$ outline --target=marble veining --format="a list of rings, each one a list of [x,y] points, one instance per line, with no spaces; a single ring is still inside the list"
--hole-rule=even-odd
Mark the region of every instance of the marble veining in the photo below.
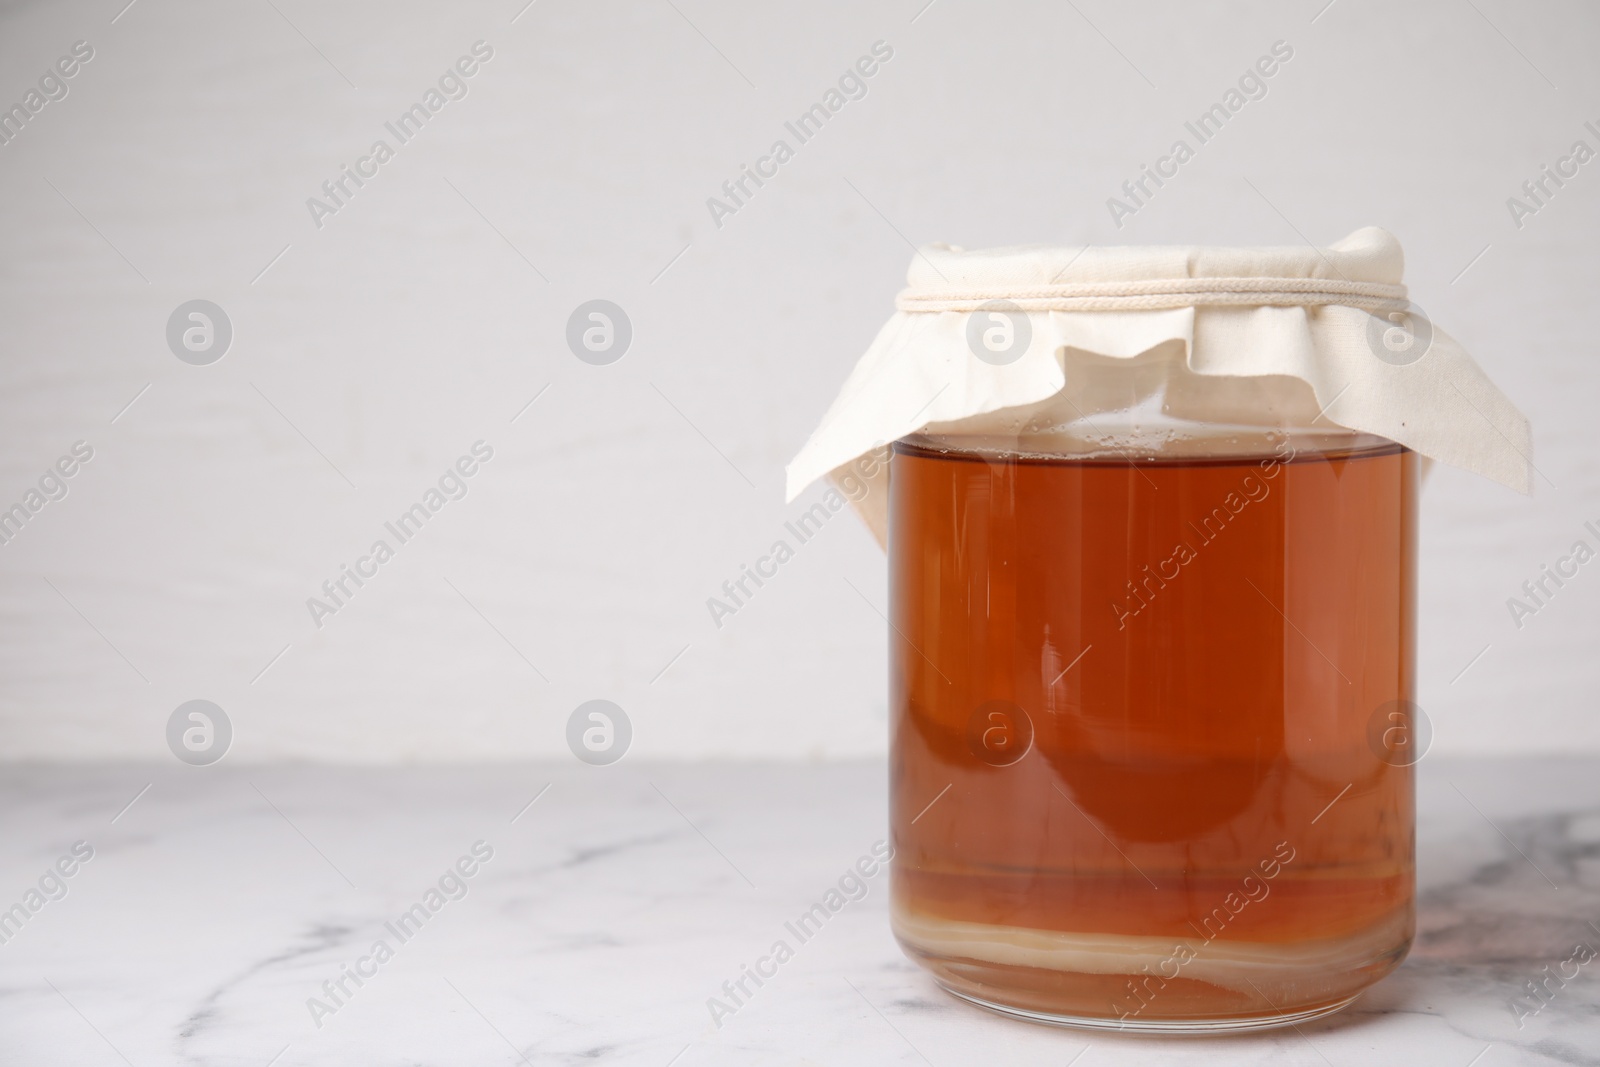
[[[826,891],[842,870],[884,835],[884,773],[880,764],[527,766],[392,770],[288,767],[12,767],[0,779],[0,908],[22,899],[55,860],[83,841],[95,854],[0,947],[0,1064],[266,1065],[729,1064],[1404,1064],[1452,1067],[1600,1063],[1600,958],[1583,958],[1600,948],[1600,760],[1423,761],[1419,777],[1419,928],[1407,963],[1341,1015],[1299,1028],[1237,1038],[1181,1039],[1081,1033],[1006,1020],[948,997],[899,952],[888,930],[883,878],[806,942],[731,1016],[714,1023],[706,1002],[785,933],[784,922]],[[449,900],[401,940],[386,926],[441,885]],[[470,878],[440,879],[477,841],[494,852]],[[369,958],[379,939],[393,950],[381,963]],[[319,1016],[307,1007],[314,997],[336,1010]]]

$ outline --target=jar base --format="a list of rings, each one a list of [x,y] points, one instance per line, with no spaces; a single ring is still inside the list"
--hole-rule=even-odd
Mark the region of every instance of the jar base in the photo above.
[[[1137,1034],[1192,1035],[1240,1033],[1289,1027],[1337,1013],[1359,999],[1360,993],[1328,1004],[1290,1013],[1228,1017],[1204,1017],[1189,1019],[1120,1019],[1103,1017],[1066,1015],[1037,1011],[987,1000],[936,979],[941,988],[959,999],[997,1013],[1030,1022],[1072,1029]]]
[[[949,920],[900,908],[892,914],[895,934],[903,949],[949,992],[968,1001],[1018,1018],[1079,1028],[1154,1033],[1233,1032],[1292,1025],[1340,1010],[1400,964],[1412,938],[1410,909],[1400,910],[1367,929],[1337,937],[1294,943],[1251,942],[1218,937],[1211,941],[1023,928]]]

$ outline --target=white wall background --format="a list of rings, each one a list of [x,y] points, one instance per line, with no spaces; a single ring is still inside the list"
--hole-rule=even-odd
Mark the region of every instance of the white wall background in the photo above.
[[[0,554],[0,759],[165,758],[164,723],[181,701],[213,699],[233,717],[235,760],[433,761],[565,754],[564,721],[579,701],[606,696],[631,713],[635,757],[840,757],[884,748],[886,626],[844,578],[884,605],[882,556],[854,517],[840,517],[719,631],[704,601],[782,532],[782,471],[889,310],[914,243],[1326,243],[1365,223],[1391,228],[1407,246],[1412,292],[1533,418],[1542,483],[1531,500],[1453,470],[1436,470],[1424,498],[1421,694],[1441,752],[1600,749],[1600,563],[1591,564],[1518,631],[1505,600],[1600,518],[1595,422],[1600,162],[1591,163],[1519,230],[1505,200],[1600,122],[1599,12],[1578,0],[1287,3],[791,2],[676,0],[401,3],[226,2],[51,2],[0,5],[0,102],[10,103],[79,38],[96,56],[0,155],[0,507],[10,506],[79,438],[95,458]],[[453,503],[319,631],[304,603],[479,438],[496,449],[464,500]],[[1226,129],[1118,233],[1104,202],[1280,38],[1296,55]],[[319,231],[304,203],[480,37],[496,50],[469,87]],[[854,101],[735,217],[716,229],[704,203],[881,38],[895,54]],[[597,296],[622,304],[636,329],[631,351],[609,368],[583,365],[564,346],[568,313]],[[179,363],[163,339],[168,314],[197,296],[220,303],[236,330],[227,357],[206,368]]]

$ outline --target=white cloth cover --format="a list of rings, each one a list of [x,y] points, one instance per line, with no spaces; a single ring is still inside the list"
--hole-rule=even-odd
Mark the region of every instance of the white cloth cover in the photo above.
[[[1176,342],[1192,375],[1259,380],[1238,394],[1276,409],[1234,419],[1268,426],[1288,415],[1290,425],[1307,423],[1325,406],[1322,420],[1398,442],[1429,458],[1483,475],[1525,493],[1532,490],[1529,423],[1455,341],[1410,307],[1410,319],[1388,318],[1406,306],[1401,248],[1392,234],[1365,227],[1329,248],[1047,247],[968,251],[944,245],[925,246],[913,259],[895,312],[860,360],[815,432],[787,468],[787,500],[828,473],[842,486],[882,542],[886,526],[888,465],[861,459],[899,438],[932,427],[937,433],[1003,433],[1017,424],[1003,414],[1047,401],[1068,388],[1075,362],[1085,355],[1129,359]],[[1030,340],[1020,355],[1001,366],[975,357],[967,339],[970,312],[998,299],[1026,318]],[[1401,359],[1385,358],[1373,340],[1397,322],[1432,340]],[[1281,402],[1285,378],[1308,384],[1317,408],[1290,413]]]

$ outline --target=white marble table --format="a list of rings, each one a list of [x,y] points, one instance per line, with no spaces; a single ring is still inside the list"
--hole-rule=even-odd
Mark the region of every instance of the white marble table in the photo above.
[[[1343,1064],[1396,1063],[1449,1067],[1600,1063],[1600,960],[1586,966],[1520,1027],[1509,1005],[1524,981],[1567,959],[1578,941],[1599,945],[1600,761],[1450,762],[1428,759],[1422,764],[1420,937],[1406,965],[1340,1016],[1301,1028],[1241,1038],[1186,1040],[1087,1034],[1014,1022],[953,1000],[900,955],[887,929],[883,879],[837,915],[717,1028],[706,1005],[884,834],[884,777],[880,765],[543,766],[400,770],[153,766],[8,768],[0,778],[0,909],[22,901],[42,880],[53,895],[0,945],[0,1064],[384,1065],[608,1063],[688,1067],[712,1064]],[[453,894],[403,939],[388,929],[464,855],[472,877],[444,880]],[[336,989],[344,967],[358,964],[369,976]],[[494,852],[484,863],[469,858],[480,840]],[[381,963],[371,952],[378,938],[394,949]],[[94,850],[86,863],[71,855],[78,840]],[[70,878],[46,876],[60,859]]]

